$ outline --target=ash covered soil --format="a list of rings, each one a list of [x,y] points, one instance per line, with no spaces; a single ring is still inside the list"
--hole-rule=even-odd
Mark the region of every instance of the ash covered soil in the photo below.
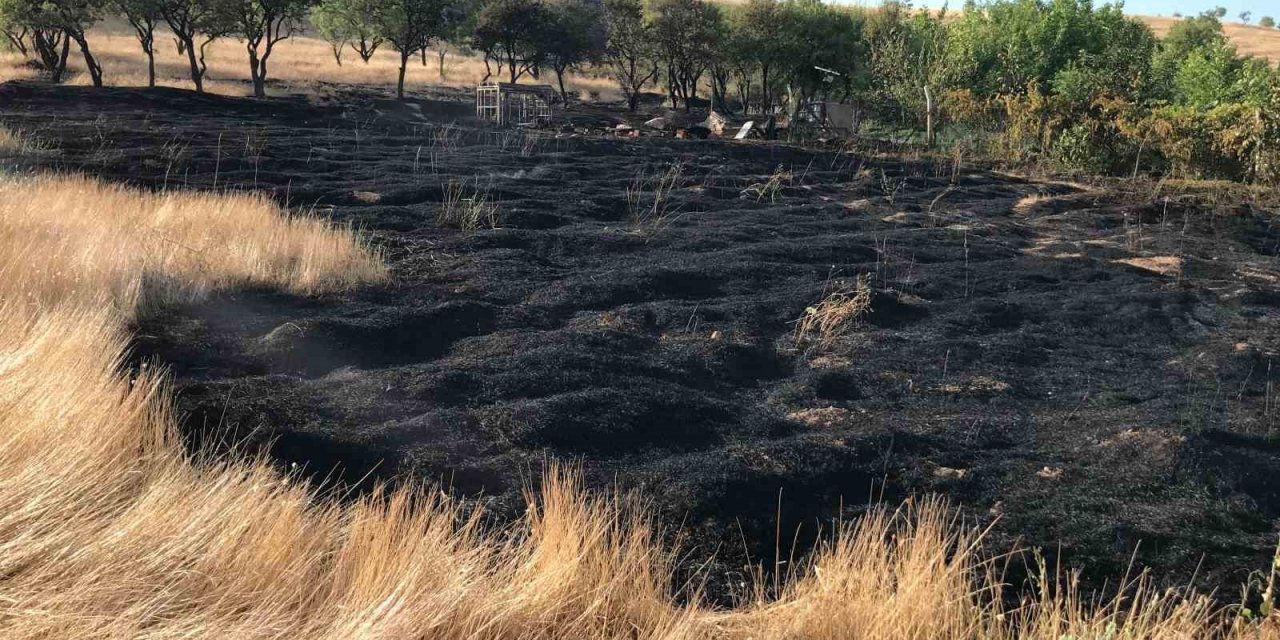
[[[592,486],[633,488],[652,501],[695,567],[715,552],[707,577],[713,594],[731,595],[749,560],[773,560],[777,534],[785,556],[794,536],[801,551],[834,518],[854,518],[871,502],[933,492],[952,497],[972,524],[995,523],[986,543],[997,553],[1021,541],[1099,581],[1121,575],[1134,557],[1168,585],[1194,583],[1233,596],[1250,571],[1268,566],[1280,520],[1279,382],[1280,237],[1275,210],[1240,199],[1032,180],[940,162],[896,160],[759,143],[530,135],[474,127],[462,101],[292,98],[258,102],[165,90],[90,89],[0,85],[0,122],[47,142],[36,163],[150,188],[257,189],[288,205],[363,228],[390,263],[392,284],[314,299],[246,289],[156,315],[136,326],[136,359],[160,361],[173,369],[184,428],[193,443],[248,441],[281,462],[360,485],[407,476],[443,481],[507,519],[524,509],[520,493],[550,459],[578,461]],[[867,276],[874,295],[863,321],[829,346],[794,340],[794,321],[829,293]],[[476,184],[498,208],[498,228],[466,232],[437,223],[452,183],[469,198]],[[627,193],[676,166],[681,174],[662,220],[638,223]]]

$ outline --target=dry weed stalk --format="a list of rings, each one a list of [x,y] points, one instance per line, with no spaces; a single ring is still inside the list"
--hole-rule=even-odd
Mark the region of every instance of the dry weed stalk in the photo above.
[[[684,166],[679,163],[673,163],[664,171],[650,175],[643,171],[639,172],[625,191],[630,213],[630,224],[632,232],[650,239],[671,224],[682,215],[678,207],[673,209],[670,202],[672,193],[684,186]]]
[[[775,203],[782,192],[783,187],[794,182],[795,177],[792,171],[785,170],[782,165],[778,165],[773,173],[766,181],[754,183],[743,189],[741,193],[748,196],[754,195],[758,204],[767,198],[770,203]]]
[[[13,130],[0,125],[0,153],[18,155],[43,152],[47,148],[34,137],[20,130]]]
[[[829,347],[855,325],[860,318],[870,311],[872,296],[870,284],[870,274],[864,274],[858,277],[853,287],[832,292],[824,297],[818,304],[806,308],[803,315],[795,321],[794,342],[798,345],[815,338],[823,348]]]
[[[470,186],[467,181],[450,181],[444,186],[443,193],[444,197],[438,216],[438,224],[443,227],[453,227],[469,233],[483,228],[496,228],[499,221],[498,205],[491,200],[488,188],[481,189],[479,177],[477,175]]]

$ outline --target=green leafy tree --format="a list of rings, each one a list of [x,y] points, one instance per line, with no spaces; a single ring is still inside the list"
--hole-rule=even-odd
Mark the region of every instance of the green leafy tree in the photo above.
[[[506,67],[509,82],[515,83],[526,74],[537,76],[541,65],[545,60],[549,13],[544,3],[539,0],[486,0],[477,14],[472,46],[484,54],[487,70],[490,59],[497,63],[499,73]]]
[[[643,88],[658,76],[657,52],[652,36],[652,28],[645,20],[641,0],[604,0],[602,15],[605,38],[603,58],[611,74],[617,82],[627,102],[630,111],[635,112]]]
[[[311,21],[318,34],[330,44],[338,66],[342,64],[342,51],[347,47],[351,48],[366,65],[384,41],[380,33],[377,15],[379,8],[379,0],[323,0],[311,11]]]
[[[0,15],[0,32],[5,36],[6,44],[8,48],[19,53],[26,58],[30,53],[30,48],[28,42],[30,30],[27,26],[20,24],[12,24],[4,22],[4,18]]]
[[[786,35],[783,30],[785,23],[783,7],[778,0],[748,0],[740,15],[734,22],[737,26],[731,26],[732,32],[737,33],[740,52],[737,59],[740,86],[744,84],[749,88],[753,77],[758,73],[760,92],[760,110],[766,112],[772,110],[774,102],[774,86],[777,81],[777,67],[789,54],[797,48],[795,43],[785,41]]]
[[[1271,16],[1264,16],[1259,19],[1258,25],[1265,28],[1275,28],[1276,24],[1275,19]]]
[[[251,80],[255,98],[265,98],[265,87],[268,76],[268,62],[277,44],[293,35],[301,26],[307,15],[308,0],[222,0],[226,5],[229,34],[236,35],[245,41],[251,74]]]
[[[377,32],[399,55],[400,59],[397,84],[397,97],[404,99],[404,87],[408,61],[413,55],[428,48],[433,40],[441,34],[445,24],[447,5],[441,0],[387,0],[382,2],[376,17],[378,27]]]
[[[1180,104],[1205,109],[1224,103],[1234,102],[1239,99],[1238,84],[1242,62],[1231,45],[1223,42],[1202,47],[1190,53],[1179,67],[1175,76],[1175,89],[1176,101]]]
[[[475,28],[475,21],[479,3],[475,0],[456,0],[446,7],[441,34],[435,39],[435,44],[438,66],[438,74],[441,80],[446,79],[446,59],[450,49],[463,53],[470,53],[471,38]]]
[[[124,17],[132,29],[147,60],[148,76],[148,87],[156,87],[155,56],[155,29],[158,23],[162,21],[161,10],[162,4],[161,0],[113,0],[113,7],[116,12]]]
[[[590,0],[553,0],[546,8],[544,29],[541,42],[546,63],[556,74],[558,87],[563,101],[567,101],[567,94],[564,83],[564,77],[567,71],[600,59],[605,48],[605,33],[598,4]]]
[[[692,103],[696,98],[700,81],[714,60],[723,32],[723,19],[718,7],[702,0],[653,0],[649,8],[652,31],[673,108],[683,104],[686,112],[691,110]]]
[[[831,7],[815,0],[790,0],[781,5],[781,36],[774,63],[777,79],[784,84],[793,120],[805,102],[812,98],[848,98],[851,86],[851,82],[865,57],[862,41],[862,25],[856,14]]]
[[[927,12],[910,12],[905,5],[886,4],[876,19],[868,22],[871,55],[876,81],[881,87],[885,97],[902,110],[903,116],[924,127],[926,145],[935,145],[939,94],[952,80],[955,70],[946,58],[948,34],[945,22],[945,12],[935,16]]]
[[[74,41],[80,50],[94,87],[103,87],[102,67],[93,54],[86,35],[87,30],[100,19],[105,10],[104,0],[0,0],[0,23],[14,27],[25,28],[30,32],[33,46],[45,71],[53,82],[60,82],[65,74],[70,44]]]
[[[227,18],[225,5],[211,0],[161,0],[160,14],[171,31],[178,44],[179,51],[186,54],[188,61],[190,76],[197,93],[203,93],[203,80],[207,71],[206,54],[208,46],[218,38],[228,34],[233,28]]]

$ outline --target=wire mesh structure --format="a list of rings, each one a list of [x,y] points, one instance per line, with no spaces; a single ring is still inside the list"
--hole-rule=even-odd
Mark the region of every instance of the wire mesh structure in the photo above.
[[[552,121],[552,103],[556,91],[548,85],[524,85],[505,83],[490,82],[478,85],[476,91],[476,116],[481,120],[495,123],[500,126],[523,125],[547,125]]]

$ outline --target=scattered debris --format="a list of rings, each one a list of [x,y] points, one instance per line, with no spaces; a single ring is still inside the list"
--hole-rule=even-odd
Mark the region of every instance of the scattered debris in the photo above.
[[[1036,475],[1041,478],[1055,480],[1059,478],[1062,474],[1062,469],[1057,467],[1044,466]]]
[[[826,407],[812,408],[793,411],[787,414],[787,419],[815,428],[829,428],[846,422],[852,414],[849,410],[831,406]]]
[[[976,376],[966,382],[949,384],[943,386],[942,390],[946,393],[953,394],[963,394],[977,396],[987,396],[1007,391],[1011,388],[1008,383],[988,376]]]
[[[723,136],[730,126],[729,120],[718,112],[711,110],[706,120],[703,121],[701,125],[717,136]]]
[[[656,117],[645,122],[644,125],[647,127],[658,130],[664,130],[668,128],[669,122],[667,118],[663,117]]]
[[[1130,266],[1145,271],[1165,276],[1176,277],[1182,273],[1182,258],[1175,256],[1154,256],[1152,257],[1139,257],[1115,260],[1116,263]]]

